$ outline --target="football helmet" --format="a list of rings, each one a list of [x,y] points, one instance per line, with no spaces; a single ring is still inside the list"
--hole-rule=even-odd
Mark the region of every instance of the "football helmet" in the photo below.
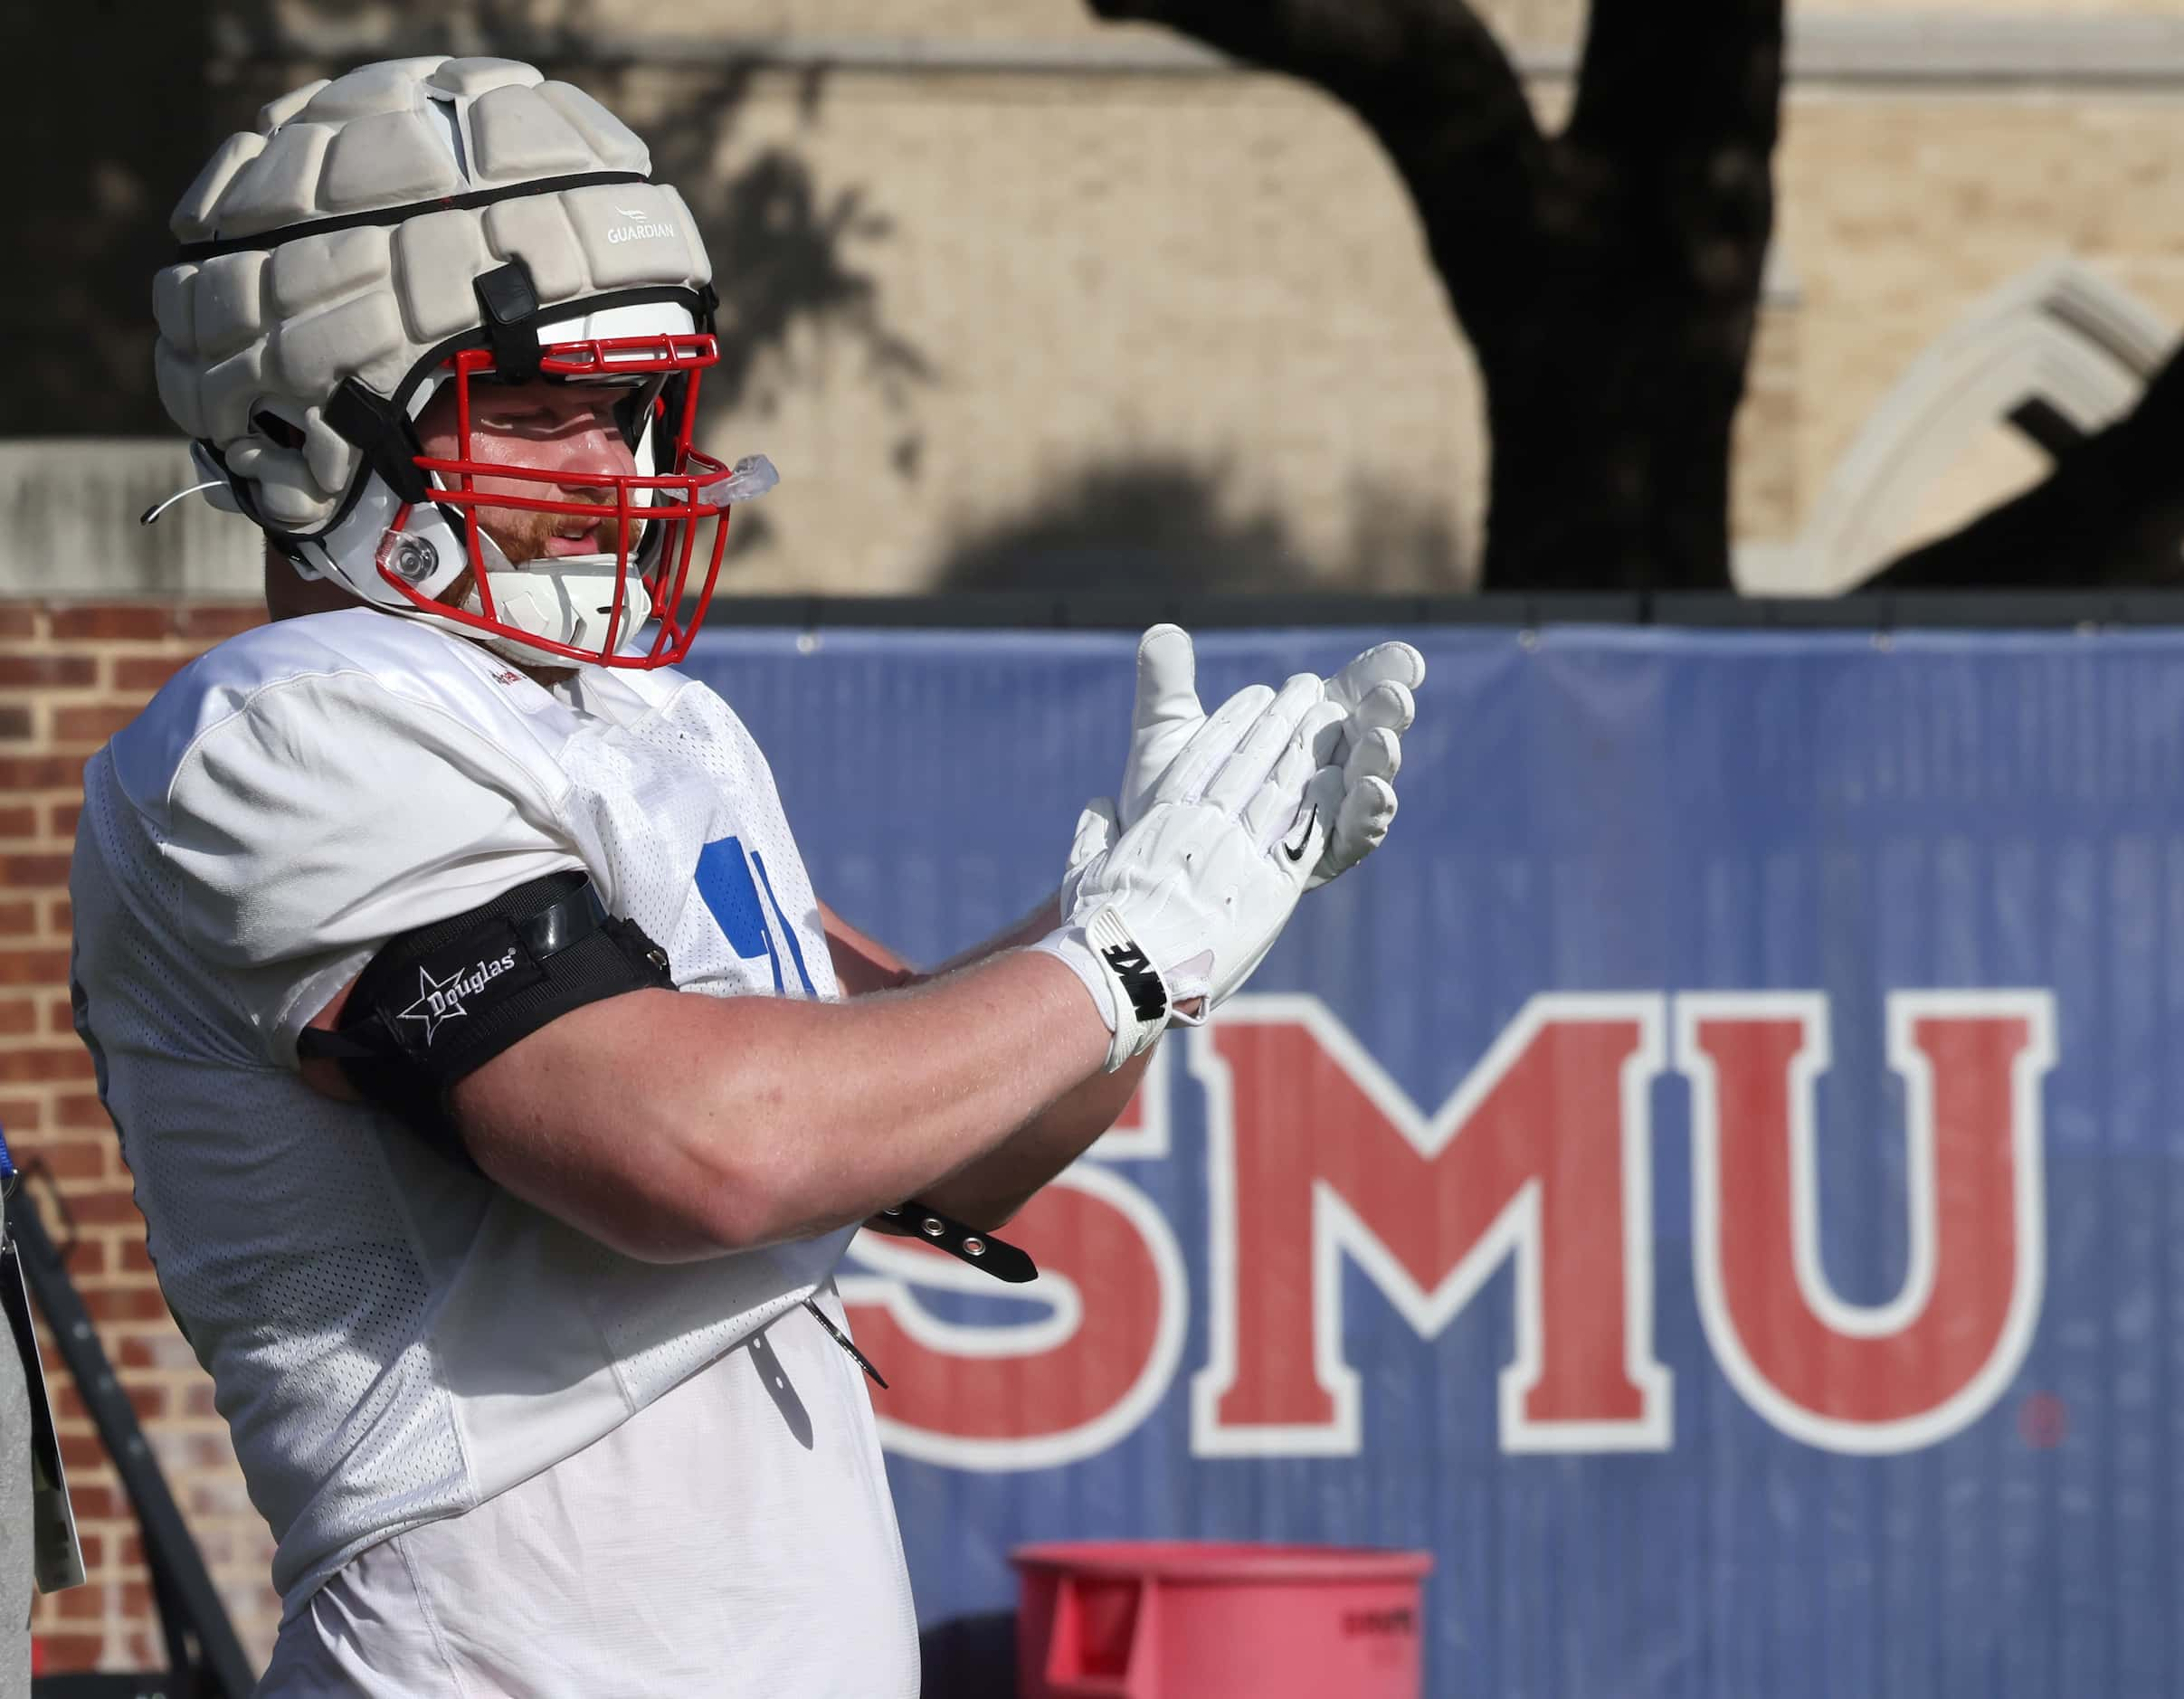
[[[770,489],[775,474],[763,455],[727,464],[693,441],[701,375],[718,359],[710,264],[689,210],[672,186],[653,183],[643,142],[584,91],[513,60],[432,57],[382,62],[299,89],[263,108],[253,130],[229,137],[183,196],[170,224],[182,251],[155,279],[156,371],[163,405],[188,436],[211,501],[252,518],[305,578],[332,577],[369,604],[453,629],[521,660],[649,668],[682,660],[717,583],[731,506]],[[601,392],[634,462],[538,470],[478,454],[476,407],[491,386],[543,380]],[[511,561],[489,532],[492,512],[592,517],[599,553]],[[416,422],[452,385],[455,451],[427,455]]]

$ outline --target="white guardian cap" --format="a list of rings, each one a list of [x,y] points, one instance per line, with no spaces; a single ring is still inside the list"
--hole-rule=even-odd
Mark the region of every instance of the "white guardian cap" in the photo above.
[[[689,210],[673,187],[650,181],[649,150],[621,121],[581,90],[508,59],[426,57],[374,63],[282,96],[222,146],[182,197],[170,223],[182,249],[155,280],[157,386],[168,413],[189,436],[213,501],[252,518],[306,578],[331,577],[376,607],[451,626],[517,657],[648,669],[681,660],[709,602],[723,557],[729,505],[770,489],[775,475],[762,455],[729,466],[692,444],[700,375],[718,360],[710,264]],[[472,389],[538,379],[621,390],[612,412],[638,470],[535,470],[473,455]],[[481,508],[591,517],[612,551],[512,562],[480,525]],[[424,454],[415,421],[446,384],[453,384],[459,448],[447,459]]]

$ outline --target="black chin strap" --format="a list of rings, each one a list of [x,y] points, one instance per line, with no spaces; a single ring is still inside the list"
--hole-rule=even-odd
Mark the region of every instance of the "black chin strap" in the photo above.
[[[361,451],[366,466],[385,481],[399,500],[413,506],[427,500],[430,488],[424,473],[414,462],[420,448],[409,418],[400,406],[375,394],[353,375],[344,379],[326,405],[323,417],[327,425]]]

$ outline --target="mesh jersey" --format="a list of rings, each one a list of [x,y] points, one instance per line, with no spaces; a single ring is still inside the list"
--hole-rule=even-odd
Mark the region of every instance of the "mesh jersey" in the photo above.
[[[591,1446],[827,1283],[849,1232],[688,1265],[657,1267],[625,1258],[432,1153],[381,1113],[314,1094],[294,1071],[297,1031],[392,934],[463,912],[508,886],[557,868],[586,868],[607,904],[666,946],[686,992],[834,996],[817,907],[763,755],[717,695],[676,673],[584,674],[557,695],[465,641],[361,609],[287,622],[229,641],[188,667],[89,765],[73,878],[80,1018],[131,1169],[162,1290],[214,1385],[253,1499],[279,1541],[273,1572],[290,1616],[348,1558],[399,1532],[469,1511]],[[876,1465],[871,1410],[854,1365],[835,1350],[812,1419],[851,1424]],[[878,1467],[825,1515],[864,1519],[866,1545],[902,1560]],[[720,1434],[726,1466],[764,1466],[758,1436]],[[828,1562],[823,1521],[807,1555]],[[734,1499],[696,1512],[735,1517]]]

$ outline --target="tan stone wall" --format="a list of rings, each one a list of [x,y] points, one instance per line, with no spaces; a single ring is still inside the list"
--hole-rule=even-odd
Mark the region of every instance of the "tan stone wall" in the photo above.
[[[1085,0],[686,0],[677,13],[677,33],[702,36],[791,36],[847,40],[955,41],[986,43],[1112,43],[1135,36],[1146,40],[1176,39],[1172,33],[1150,25],[1106,24],[1096,19]],[[1475,0],[1475,8],[1506,40],[1527,46],[1572,42],[1581,31],[1587,0]],[[661,19],[653,0],[605,0],[583,11],[584,17],[657,30]],[[572,17],[571,6],[550,9]]]
[[[676,14],[676,33],[690,36],[761,38],[791,36],[842,40],[954,41],[989,43],[1110,43],[1125,38],[1175,39],[1172,33],[1150,25],[1106,24],[1097,19],[1084,0],[685,0]],[[1529,43],[1570,38],[1581,25],[1586,0],[1477,0],[1477,11],[1511,40]],[[542,6],[542,17],[561,16],[657,30],[663,22],[653,0],[603,0],[593,6]]]
[[[2070,18],[2091,19],[2124,16],[2170,18],[2177,15],[2176,0],[1826,0],[1825,5],[1797,5],[1799,13],[1856,17],[1899,17],[1914,20],[1935,16]]]
[[[1476,374],[1425,254],[1408,201],[1363,128],[1315,92],[1261,77],[880,76],[831,77],[814,112],[787,77],[762,84],[740,118],[724,164],[766,145],[794,145],[830,194],[859,187],[892,230],[852,250],[876,280],[888,321],[932,362],[934,375],[890,412],[845,347],[801,346],[771,400],[723,424],[728,446],[773,451],[784,471],[774,545],[743,558],[742,587],[895,590],[926,586],[955,538],[1050,498],[1085,468],[1133,454],[1179,460],[1212,476],[1234,513],[1278,513],[1334,583],[1369,576],[1372,517],[1391,508],[1444,518],[1467,562],[1476,554],[1485,463]],[[2184,122],[2184,99],[2093,89],[1970,92],[1957,87],[1869,92],[1800,86],[1786,103],[1778,229],[1786,287],[1764,315],[1740,430],[1734,518],[1741,542],[1787,542],[1807,523],[1833,466],[1919,353],[1992,290],[2050,255],[2070,252],[2164,315],[2184,324],[2184,199],[2162,188]],[[1977,511],[2038,468],[2008,443],[1970,460],[1935,507],[1935,524]],[[893,445],[913,433],[924,441],[916,479],[894,468]],[[1550,122],[1565,101],[1566,84],[1534,89]]]
[[[941,40],[1011,42],[1111,39],[1122,26],[1101,24],[1079,0],[684,0],[673,19],[677,33],[703,38],[736,37],[754,39],[790,36],[846,40]],[[584,17],[658,32],[664,22],[654,0],[603,0],[583,8]]]
[[[1330,101],[1271,79],[1234,77],[840,76],[812,112],[791,77],[765,78],[737,119],[724,169],[770,146],[793,146],[813,169],[822,201],[855,190],[888,229],[849,250],[877,280],[882,317],[931,367],[891,408],[846,342],[798,345],[739,417],[716,421],[723,447],[769,451],[784,477],[766,508],[777,543],[743,558],[736,588],[889,591],[924,587],[957,538],[1036,507],[1090,469],[1134,460],[1178,461],[1205,472],[1234,516],[1277,515],[1304,551],[1353,582],[1383,565],[1367,543],[1394,510],[1453,529],[1468,558],[1484,477],[1477,380],[1401,190],[1362,127]],[[921,440],[915,477],[896,465],[896,445],[911,434]],[[1387,565],[1396,583],[1417,584],[1419,568]]]
[[[1801,316],[1795,303],[1783,303],[1761,310],[1747,369],[1745,396],[1734,424],[1731,502],[1732,536],[1739,540],[1786,538],[1794,536],[1804,517],[1803,481],[1799,463],[1799,411],[1806,375]]]
[[[732,416],[712,419],[716,446],[772,452],[785,481],[765,506],[769,541],[736,557],[731,589],[887,593],[929,587],[963,540],[1040,510],[1117,465],[1174,465],[1203,484],[1228,525],[1277,534],[1318,584],[1441,588],[1466,582],[1477,550],[1486,460],[1476,370],[1426,257],[1408,200],[1363,127],[1323,95],[1288,80],[1224,71],[1128,74],[1081,69],[1073,52],[1181,43],[1166,31],[1097,24],[1079,0],[699,0],[677,16],[676,35],[1047,55],[1039,71],[847,68],[755,75],[736,105],[680,120],[719,123],[722,172],[781,147],[810,165],[822,216],[856,205],[846,258],[873,280],[878,320],[927,364],[924,381],[882,383],[854,336],[802,335]],[[2118,56],[2113,29],[2169,16],[2175,0],[1835,0],[1794,10],[1797,26],[1917,57],[1942,42],[1927,81],[1829,74],[1792,86],[1779,165],[1778,289],[1764,311],[1738,432],[1733,520],[1740,544],[1786,546],[1808,531],[1832,469],[1917,356],[1995,289],[2053,253],[2065,252],[2184,324],[2184,200],[2170,165],[2184,128],[2184,84],[2125,89],[2094,76],[2047,86],[1965,73],[1983,20],[2087,29]],[[1919,521],[1931,529],[1977,511],[2040,469],[2022,447],[2002,439],[1968,450]],[[1581,41],[1585,0],[1482,0],[1510,48],[1546,63]],[[660,16],[637,0],[539,0],[538,21],[660,33]],[[703,83],[703,73],[662,71],[626,80],[633,120],[662,125],[661,94]],[[21,528],[0,542],[0,583],[28,591],[46,581],[33,549],[15,571]],[[1543,75],[1530,88],[1544,123],[1559,123],[1570,85]]]
[[[673,17],[673,33],[686,37],[773,37],[1005,43],[1109,42],[1133,33],[1154,38],[1164,33],[1146,25],[1104,24],[1095,19],[1084,0],[682,0]],[[2174,16],[2175,0],[1830,0],[1810,5],[1790,0],[1793,15],[1854,18]],[[1587,0],[1473,0],[1474,9],[1510,43],[1531,49],[1573,43],[1582,33]],[[540,21],[662,31],[666,23],[653,0],[543,0],[535,9]]]
[[[2101,92],[1930,95],[1799,90],[1789,103],[1779,166],[1778,233],[1798,277],[1797,343],[1800,375],[1794,411],[1797,514],[1804,519],[1839,456],[1919,354],[1995,289],[2056,253],[2070,253],[2175,324],[2184,326],[2184,195],[2175,192],[2176,157],[2184,140],[2184,91],[2173,98]],[[1980,509],[2037,468],[2006,450],[1975,451],[1969,482],[1939,498],[1934,522]]]

